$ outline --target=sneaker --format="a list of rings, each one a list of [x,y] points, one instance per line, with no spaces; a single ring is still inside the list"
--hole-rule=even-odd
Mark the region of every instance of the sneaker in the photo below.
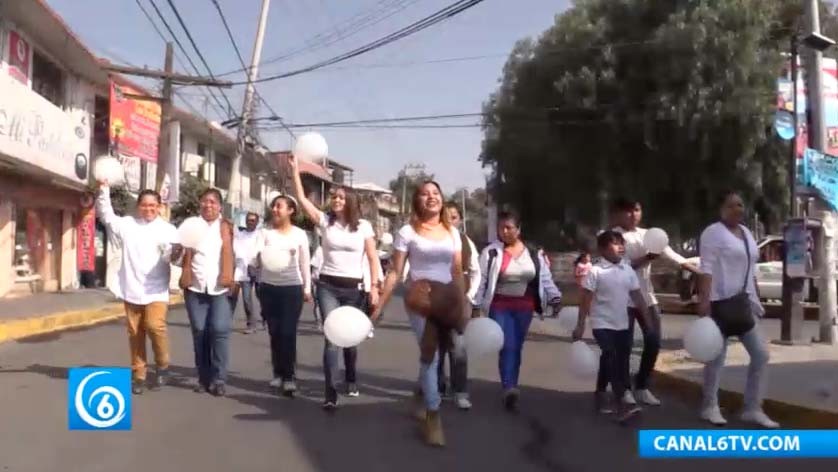
[[[636,392],[637,396],[637,400],[644,404],[651,406],[660,406],[661,404],[660,400],[653,395],[650,390],[646,389],[641,389]]]
[[[595,392],[595,408],[598,413],[608,415],[614,413],[614,409],[612,405],[611,399],[607,392]]]
[[[470,401],[468,393],[457,393],[455,396],[456,406],[461,410],[467,410],[471,409],[472,405]]]
[[[360,395],[359,389],[355,383],[351,383],[347,384],[347,395],[350,397],[359,397]]]
[[[296,382],[293,380],[282,381],[281,389],[284,396],[291,397],[296,393],[297,389]]]
[[[714,406],[703,409],[700,415],[701,419],[707,421],[716,426],[723,426],[727,424],[727,420],[723,417],[720,410],[718,406]]]
[[[270,388],[280,388],[282,385],[282,379],[277,377],[277,378],[272,379],[269,383]]]
[[[634,405],[638,404],[633,394],[630,390],[626,390],[624,394],[622,399],[623,403],[627,404],[628,405]]]
[[[767,429],[776,429],[780,427],[779,423],[774,421],[763,411],[761,409],[757,410],[745,411],[741,416],[741,420],[744,422],[753,423]]]
[[[328,400],[323,403],[323,409],[328,412],[332,412],[336,410],[337,408],[337,401]]]
[[[135,395],[141,395],[144,391],[144,384],[145,380],[136,380],[132,382],[132,393]]]
[[[503,403],[506,410],[510,412],[514,412],[517,411],[517,405],[519,397],[519,393],[517,389],[512,388],[505,391],[503,397]]]
[[[214,396],[218,397],[222,397],[226,396],[226,388],[225,384],[221,383],[214,383],[210,388],[208,392]]]

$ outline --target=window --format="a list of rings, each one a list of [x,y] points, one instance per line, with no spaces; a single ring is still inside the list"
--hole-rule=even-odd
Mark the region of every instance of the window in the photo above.
[[[60,108],[64,105],[64,77],[61,69],[42,55],[33,50],[32,77],[32,89],[37,93]]]
[[[257,200],[261,200],[261,184],[260,177],[256,172],[251,172],[250,177],[250,185],[249,194],[251,199]]]
[[[215,187],[226,190],[229,189],[231,179],[232,163],[230,157],[223,155],[218,155],[215,164],[215,181],[214,183]]]

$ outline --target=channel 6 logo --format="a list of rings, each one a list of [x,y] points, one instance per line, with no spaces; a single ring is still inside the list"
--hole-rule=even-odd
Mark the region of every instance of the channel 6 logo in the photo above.
[[[69,430],[131,430],[131,369],[121,367],[96,367],[94,368],[70,368],[69,373],[68,406]]]

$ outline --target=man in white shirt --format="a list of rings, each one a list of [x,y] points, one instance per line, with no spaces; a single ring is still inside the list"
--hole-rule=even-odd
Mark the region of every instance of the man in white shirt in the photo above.
[[[238,289],[230,293],[231,308],[234,318],[239,295],[243,298],[243,303],[247,326],[243,334],[252,334],[254,330],[254,323],[253,290],[257,281],[247,265],[254,252],[258,233],[256,230],[259,223],[259,215],[250,211],[245,218],[246,227],[235,233],[234,250],[236,263],[235,274],[235,279]]]
[[[667,246],[661,254],[652,254],[645,247],[644,240],[647,230],[639,226],[643,215],[641,204],[635,200],[621,197],[612,203],[612,221],[617,224],[611,229],[623,235],[625,246],[625,260],[635,270],[640,286],[640,290],[648,310],[648,317],[643,317],[634,303],[629,303],[630,332],[634,333],[634,322],[639,322],[643,335],[643,348],[640,365],[634,380],[634,386],[637,398],[633,395],[630,387],[625,394],[625,401],[633,405],[638,400],[648,405],[659,406],[660,402],[649,389],[649,383],[660,350],[661,336],[661,312],[651,279],[651,262],[662,256],[679,265],[682,269],[697,272],[696,268],[687,263],[685,259]],[[644,322],[647,318],[651,325]]]

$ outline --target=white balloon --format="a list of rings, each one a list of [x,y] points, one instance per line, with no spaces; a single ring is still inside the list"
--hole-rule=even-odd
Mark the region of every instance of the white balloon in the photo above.
[[[373,327],[369,318],[361,311],[356,308],[349,306],[343,306],[333,310],[326,315],[324,326],[324,332],[329,342],[341,348],[345,348],[354,347],[360,344],[367,338]]]
[[[280,272],[290,267],[293,259],[289,249],[267,246],[260,254],[260,260],[262,267],[271,272]]]
[[[659,228],[651,228],[645,234],[643,243],[645,248],[652,254],[661,254],[669,244],[668,234],[663,230]]]
[[[295,142],[294,155],[300,158],[308,160],[319,160],[328,157],[329,152],[328,145],[324,137],[318,133],[312,132],[303,135]]]
[[[498,353],[502,349],[504,341],[504,334],[499,324],[490,318],[482,317],[469,320],[464,333],[464,338],[466,345],[467,355],[470,357],[481,357]]]
[[[94,178],[98,181],[105,181],[112,186],[118,186],[123,184],[125,180],[125,172],[122,165],[118,159],[110,156],[102,156],[95,161],[94,168]]]
[[[178,242],[184,247],[193,249],[198,247],[208,230],[209,226],[203,218],[199,217],[190,217],[183,221],[178,228]]]
[[[393,244],[394,240],[394,239],[391,233],[384,233],[381,235],[380,242],[384,245],[389,245]]]
[[[703,317],[692,322],[686,331],[683,338],[684,347],[692,358],[704,363],[707,363],[715,359],[721,354],[725,341],[715,321],[709,317]]]
[[[571,333],[576,327],[578,323],[579,313],[579,308],[574,306],[569,306],[561,309],[558,316],[557,321],[560,329],[563,333],[567,334]]]
[[[596,376],[599,368],[599,356],[583,341],[572,342],[570,356],[570,369],[572,374],[578,377],[587,379]]]

